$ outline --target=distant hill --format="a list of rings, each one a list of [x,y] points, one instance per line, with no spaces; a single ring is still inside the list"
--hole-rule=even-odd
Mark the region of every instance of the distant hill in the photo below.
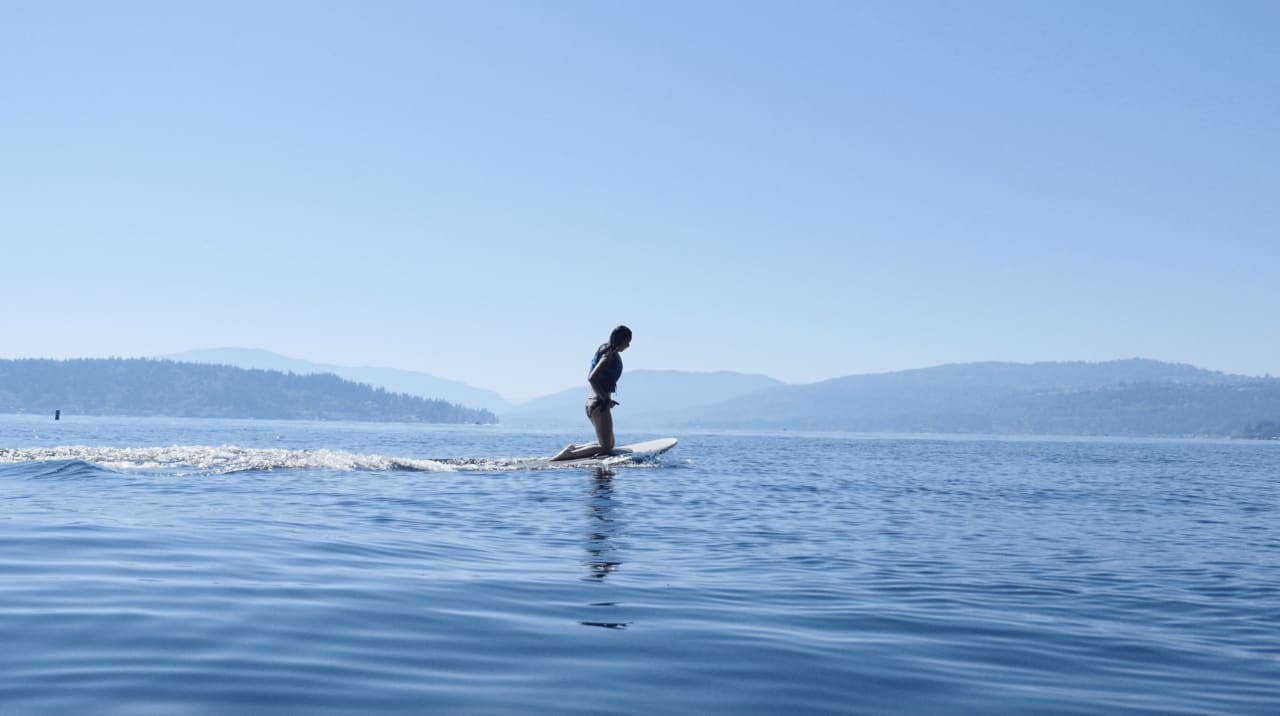
[[[0,412],[21,412],[108,415],[164,415],[178,417],[205,417],[384,421],[443,423],[496,423],[498,417],[491,412],[379,389],[345,380],[330,374],[299,375],[272,371],[149,359],[88,359],[66,360],[0,360]]]
[[[236,367],[308,374],[330,373],[349,380],[429,399],[436,399],[500,413],[511,408],[511,404],[495,392],[473,387],[467,384],[438,377],[430,374],[393,368],[341,366],[317,363],[288,357],[264,350],[231,347],[188,351],[164,356],[162,358],[184,362],[227,365]]]
[[[866,432],[910,432],[1148,436],[1241,436],[1267,432],[1267,426],[1280,419],[1280,379],[1235,376],[1184,365],[1137,359],[1099,363],[1063,362],[1020,364],[995,362],[951,365],[890,373],[849,376],[812,384],[777,386],[707,406],[699,406],[654,417],[673,427],[836,430]]]
[[[625,418],[629,426],[667,423],[671,413],[710,406],[735,398],[784,385],[781,381],[762,375],[727,372],[692,372],[661,370],[638,370],[626,372],[616,399],[624,405]],[[504,424],[531,427],[556,427],[585,425],[584,404],[589,389],[584,378],[581,386],[536,399],[500,414]]]
[[[1273,437],[1280,436],[1280,379],[1246,377],[1151,360],[1133,359],[1100,363],[1069,362],[956,364],[880,374],[853,375],[805,385],[788,385],[767,376],[725,372],[703,373],[657,370],[632,370],[623,377],[616,416],[620,432],[711,429],[825,430],[854,432]],[[259,351],[236,354],[203,353],[208,365],[156,359],[0,360],[0,412],[62,412],[67,413],[474,423],[498,422],[496,412],[377,388],[320,371],[329,367]],[[582,411],[587,389],[585,384],[513,407],[498,397],[502,422],[517,427],[590,429]],[[345,369],[350,376],[373,370],[383,377],[433,378],[424,374],[388,369]],[[223,362],[254,362],[275,370],[236,368]],[[473,396],[489,392],[463,386]]]

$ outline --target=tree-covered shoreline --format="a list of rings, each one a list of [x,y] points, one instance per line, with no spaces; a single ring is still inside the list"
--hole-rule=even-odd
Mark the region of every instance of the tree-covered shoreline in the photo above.
[[[309,375],[142,358],[91,358],[62,360],[40,359],[0,360],[0,412],[103,415],[375,421],[380,422],[469,423],[498,423],[498,417],[489,411],[384,390],[327,374]]]

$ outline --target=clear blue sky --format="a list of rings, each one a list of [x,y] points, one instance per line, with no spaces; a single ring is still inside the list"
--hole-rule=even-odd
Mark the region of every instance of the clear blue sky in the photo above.
[[[523,399],[581,383],[592,349],[621,321],[636,330],[627,368],[758,371],[792,383],[962,361],[1102,360],[1140,356],[1247,374],[1280,374],[1280,5],[1274,2],[250,2],[51,2],[0,2],[0,240],[4,249],[0,357],[142,356],[219,346],[257,347],[325,363],[391,366],[434,373]]]

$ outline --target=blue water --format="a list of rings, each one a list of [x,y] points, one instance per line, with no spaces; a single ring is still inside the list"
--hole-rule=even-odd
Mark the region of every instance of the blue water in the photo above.
[[[0,712],[7,714],[471,714],[1280,713],[1280,443],[765,434],[689,434],[660,461],[594,468],[532,469],[518,458],[548,455],[579,435],[481,427],[198,420],[0,416]],[[622,432],[623,441],[662,437]]]

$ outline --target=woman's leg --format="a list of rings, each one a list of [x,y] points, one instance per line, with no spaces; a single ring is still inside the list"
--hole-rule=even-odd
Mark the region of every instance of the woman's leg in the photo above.
[[[611,407],[608,402],[602,402],[593,398],[588,401],[586,408],[586,414],[596,432],[598,440],[595,444],[590,443],[583,445],[569,444],[550,460],[556,461],[582,459],[610,453],[614,446],[614,437]]]
[[[608,454],[613,450],[615,443],[614,431],[610,404],[606,401],[601,401],[590,414],[590,419],[596,432],[599,448],[599,454]]]

